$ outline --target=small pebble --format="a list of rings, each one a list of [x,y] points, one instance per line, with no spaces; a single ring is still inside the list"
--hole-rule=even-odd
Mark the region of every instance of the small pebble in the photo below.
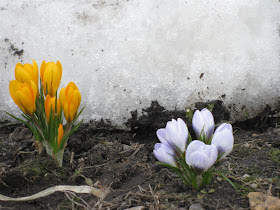
[[[125,151],[130,149],[130,146],[125,144],[123,146],[123,150]]]
[[[200,203],[196,203],[192,204],[189,208],[189,210],[204,210],[204,209],[201,205]]]
[[[272,131],[275,133],[280,133],[280,128],[276,128]]]
[[[262,183],[265,185],[267,185],[270,184],[266,181]]]
[[[242,177],[242,179],[244,179],[250,177],[250,175],[246,174],[245,173]]]
[[[249,143],[245,143],[244,145],[243,143],[243,147],[248,148],[250,147],[250,144]]]
[[[254,133],[253,132],[252,137],[258,137],[260,135],[256,133]]]
[[[268,143],[266,143],[267,148],[268,147],[272,147],[272,145]]]
[[[220,177],[215,178],[218,180],[216,181],[220,181],[218,182],[222,181],[222,178]]]
[[[276,118],[280,117],[280,112],[277,113],[273,115],[272,116]]]
[[[250,186],[251,188],[255,189],[259,186],[255,183],[252,183]]]

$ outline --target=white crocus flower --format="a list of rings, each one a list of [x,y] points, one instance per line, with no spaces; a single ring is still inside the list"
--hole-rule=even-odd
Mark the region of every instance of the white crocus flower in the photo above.
[[[163,143],[156,143],[154,147],[154,148],[153,152],[156,157],[160,162],[168,164],[172,166],[177,167],[177,163],[176,163],[174,150],[168,145]]]
[[[214,135],[219,132],[226,129],[230,131],[232,132],[230,133],[233,133],[233,129],[231,124],[225,123],[221,124],[220,126],[217,126],[219,127],[215,130]]]
[[[177,121],[174,119],[172,119],[172,121],[167,122],[166,128],[157,130],[157,136],[161,142],[162,143],[170,145],[175,151],[180,150],[180,152],[184,152],[186,150],[186,146],[189,133],[188,134],[188,129],[185,123],[182,119],[178,118]]]
[[[196,170],[198,174],[202,174],[203,172],[208,170],[216,161],[218,156],[218,152],[216,146],[214,145],[207,145],[203,142],[198,140],[194,140],[187,147],[185,159],[187,164]]]
[[[234,142],[233,132],[232,127],[230,124],[224,123],[217,128],[213,136],[213,138],[211,142],[211,145],[215,145],[216,146],[218,151],[218,155],[223,155],[219,158],[222,159],[226,156],[232,151]]]
[[[214,128],[214,118],[212,114],[208,109],[205,108],[201,110],[202,111],[196,110],[193,116],[192,122],[192,126],[195,132],[198,139],[203,140],[199,138],[201,137],[205,137],[205,141],[208,142],[211,138],[213,134]]]

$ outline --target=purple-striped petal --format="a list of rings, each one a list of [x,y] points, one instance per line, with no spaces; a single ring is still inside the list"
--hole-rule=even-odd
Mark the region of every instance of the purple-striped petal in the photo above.
[[[205,136],[205,140],[207,141],[212,137],[214,129],[214,119],[212,113],[207,109],[205,108],[200,111],[198,110],[195,111],[192,121],[192,125],[198,139],[200,139],[200,135]]]
[[[206,171],[215,163],[217,159],[218,153],[217,149],[215,145],[207,145],[203,142],[202,141],[194,140],[189,145],[186,151],[186,157],[185,155],[186,163],[197,171],[197,173],[201,174],[205,171]]]
[[[175,154],[172,148],[168,145],[161,143],[156,143],[154,147],[154,148],[153,152],[156,157],[160,162],[168,164],[172,166],[177,167],[177,164],[175,158]]]

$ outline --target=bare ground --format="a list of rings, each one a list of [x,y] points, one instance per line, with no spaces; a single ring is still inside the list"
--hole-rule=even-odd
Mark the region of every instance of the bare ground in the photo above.
[[[102,190],[109,189],[107,196],[102,200],[89,194],[73,194],[58,192],[43,198],[22,202],[8,202],[0,201],[0,209],[124,209],[143,205],[145,209],[188,209],[193,203],[200,203],[204,209],[249,209],[247,194],[254,191],[268,193],[279,198],[280,193],[280,116],[277,111],[271,112],[268,108],[264,113],[253,119],[233,124],[235,135],[235,147],[232,153],[218,165],[217,169],[229,171],[228,178],[240,189],[236,191],[227,181],[215,176],[211,184],[203,188],[198,192],[187,188],[176,175],[166,168],[157,163],[152,151],[154,144],[158,142],[155,132],[158,128],[165,127],[166,122],[172,118],[182,117],[188,123],[183,111],[168,112],[155,102],[145,111],[146,115],[142,117],[137,117],[137,112],[132,112],[132,117],[127,123],[127,129],[118,129],[102,121],[97,123],[93,122],[82,125],[78,132],[70,137],[65,153],[63,167],[59,168],[44,152],[39,155],[34,149],[32,134],[24,125],[8,122],[0,122],[0,194],[12,197],[19,197],[31,195],[56,185],[93,185]],[[225,110],[219,112],[222,108],[216,105],[213,111],[217,124],[224,120],[228,120],[229,116]]]

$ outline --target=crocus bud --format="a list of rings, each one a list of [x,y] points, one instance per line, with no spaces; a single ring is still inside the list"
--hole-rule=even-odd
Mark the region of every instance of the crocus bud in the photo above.
[[[56,97],[52,97],[48,94],[45,99],[45,111],[47,119],[48,123],[49,122],[49,118],[51,110],[52,110],[52,116],[54,117],[57,112],[57,116],[58,115],[60,114],[60,110],[61,106],[60,101],[58,98],[56,101]],[[57,105],[55,105],[55,103],[57,100]],[[56,108],[56,113],[55,110],[55,106]]]
[[[207,109],[205,108],[201,110],[202,111],[196,110],[193,116],[192,123],[192,125],[198,139],[201,140],[203,140],[200,138],[204,138],[205,142],[208,142],[211,137],[212,137],[214,129],[214,119],[212,113]]]
[[[10,94],[12,98],[18,107],[26,114],[32,116],[36,109],[36,105],[37,89],[36,84],[32,81],[30,81],[30,85],[26,83],[22,83],[16,80],[12,80],[10,83],[9,88]]]
[[[172,147],[175,151],[180,150],[180,152],[185,152],[186,148],[187,141],[189,133],[188,134],[188,129],[185,123],[182,119],[178,118],[177,121],[174,119],[172,119],[172,121],[167,122],[166,128],[157,130],[157,136],[161,143],[168,144]]]
[[[59,147],[63,138],[64,132],[62,124],[59,124],[58,131],[58,136],[57,143]]]
[[[15,76],[16,80],[22,83],[28,83],[30,86],[31,84],[30,80],[31,82],[32,80],[35,84],[37,88],[38,86],[38,68],[37,64],[33,59],[33,65],[29,64],[24,64],[18,63],[15,68]]]
[[[211,142],[211,145],[215,145],[216,146],[218,151],[218,155],[223,155],[219,158],[221,159],[228,155],[231,152],[233,148],[234,141],[233,132],[231,124],[223,123],[217,128],[213,136],[213,138]]]
[[[217,127],[214,133],[214,136],[217,132],[218,133],[223,130],[228,130],[232,133],[233,133],[233,129],[231,124],[227,123],[225,123],[221,124],[219,127],[218,125],[218,129]]]
[[[174,150],[168,145],[166,144],[160,143],[156,143],[154,147],[154,148],[153,152],[156,157],[160,162],[168,164],[174,167],[177,167],[177,164],[174,156],[175,156]]]
[[[60,62],[58,60],[57,63],[51,62],[47,62],[43,61],[40,68],[40,75],[43,86],[44,92],[45,95],[50,94],[51,97],[55,96],[61,80],[62,72],[62,67]]]
[[[196,170],[198,174],[202,174],[205,170],[206,171],[215,163],[217,159],[218,153],[217,149],[215,145],[207,145],[203,142],[198,140],[193,140],[187,147],[185,159],[187,164]]]
[[[67,85],[67,87],[66,88],[62,88],[59,95],[61,104],[62,105],[65,117],[65,118],[68,122],[72,122],[75,117],[76,117],[77,113],[81,100],[81,95],[75,83],[71,82]]]

